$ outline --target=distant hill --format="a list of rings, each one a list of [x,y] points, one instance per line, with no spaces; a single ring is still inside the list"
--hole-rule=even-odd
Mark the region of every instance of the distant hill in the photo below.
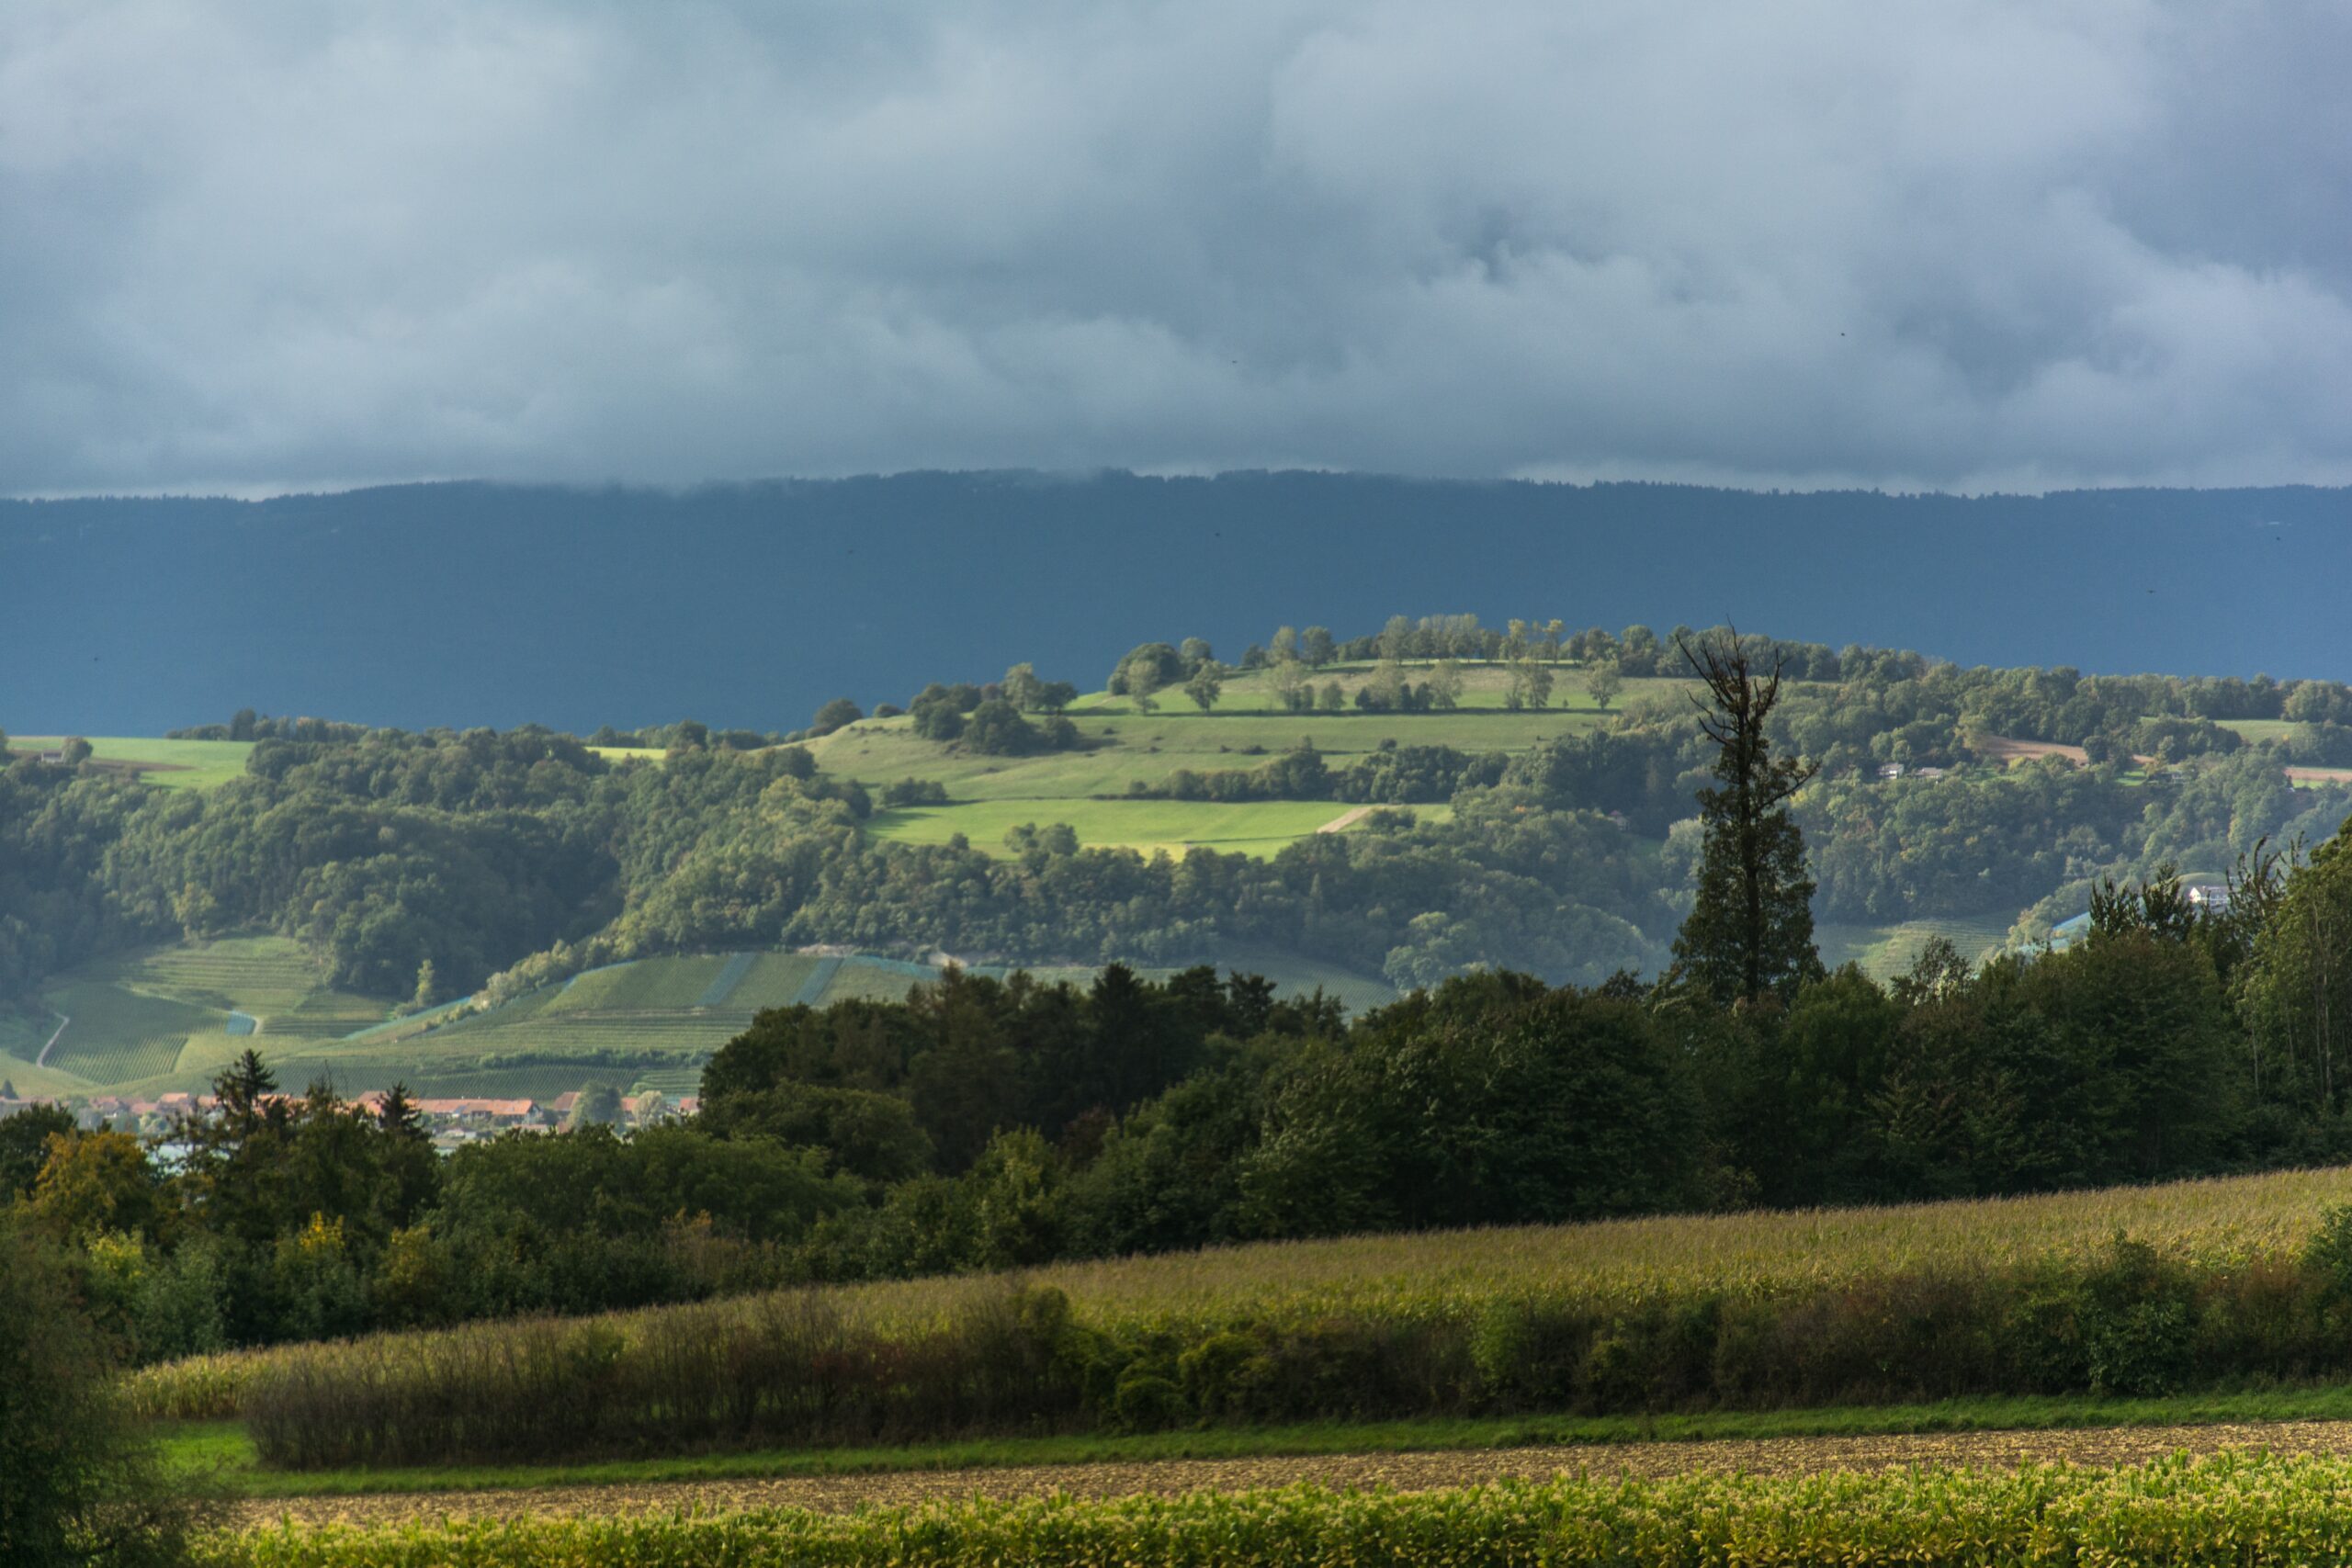
[[[443,483],[246,502],[183,499],[0,502],[2,727],[19,734],[139,734],[224,718],[241,706],[406,726],[541,723],[579,731],[694,716],[727,728],[793,729],[828,697],[902,701],[926,680],[993,677],[1017,659],[1089,690],[1103,679],[1104,649],[1190,631],[1230,659],[1281,623],[1367,629],[1393,613],[1446,609],[1615,626],[1719,620],[1813,639],[1908,647],[1968,662],[2069,664],[2089,670],[2352,677],[2352,649],[2335,633],[2352,573],[2352,491],[2079,491],[2038,498],[1750,493],[1675,486],[1438,482],[1285,472],[1195,479],[922,474],[657,492]]]

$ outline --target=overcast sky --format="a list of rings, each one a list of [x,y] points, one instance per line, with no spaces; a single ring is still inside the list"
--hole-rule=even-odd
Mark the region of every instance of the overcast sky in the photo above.
[[[648,482],[971,466],[1201,470],[1298,465],[1454,476],[1649,477],[1949,488],[2352,480],[2352,6],[2330,2],[1755,0],[1191,0],[1164,4],[848,0],[340,0],[270,4],[8,0],[0,8],[0,493],[291,488],[452,476]]]

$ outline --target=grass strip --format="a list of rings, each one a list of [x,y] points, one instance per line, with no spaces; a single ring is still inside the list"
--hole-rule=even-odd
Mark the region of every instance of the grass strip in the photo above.
[[[859,1448],[780,1449],[562,1464],[277,1472],[261,1465],[241,1423],[186,1423],[164,1427],[166,1458],[174,1466],[211,1474],[232,1495],[250,1497],[311,1496],[848,1475],[1024,1466],[1684,1441],[1813,1438],[2007,1430],[2039,1430],[2352,1419],[2352,1386],[2333,1385],[2154,1399],[1989,1398],[1917,1404],[1626,1416],[1538,1416],[1209,1428],[1119,1436],[1079,1435]]]

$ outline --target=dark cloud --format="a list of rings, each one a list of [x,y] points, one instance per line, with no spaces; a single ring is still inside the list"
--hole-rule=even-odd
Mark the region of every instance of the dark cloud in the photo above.
[[[342,6],[17,0],[0,26],[0,491],[286,485],[458,474],[649,481],[930,467],[1313,465],[1423,472],[1949,486],[2331,480],[2352,478],[2352,11],[2319,1],[2222,6],[2064,0],[1713,5],[1185,0],[1183,4],[661,4],[557,0]]]

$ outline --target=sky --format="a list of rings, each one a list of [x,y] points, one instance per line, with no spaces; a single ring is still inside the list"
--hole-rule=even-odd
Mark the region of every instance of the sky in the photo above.
[[[2327,0],[7,0],[0,35],[0,494],[267,493],[435,477],[649,485],[937,468],[1132,468],[1152,474],[1293,467],[1424,475],[1977,491],[2352,481],[2352,7]]]

